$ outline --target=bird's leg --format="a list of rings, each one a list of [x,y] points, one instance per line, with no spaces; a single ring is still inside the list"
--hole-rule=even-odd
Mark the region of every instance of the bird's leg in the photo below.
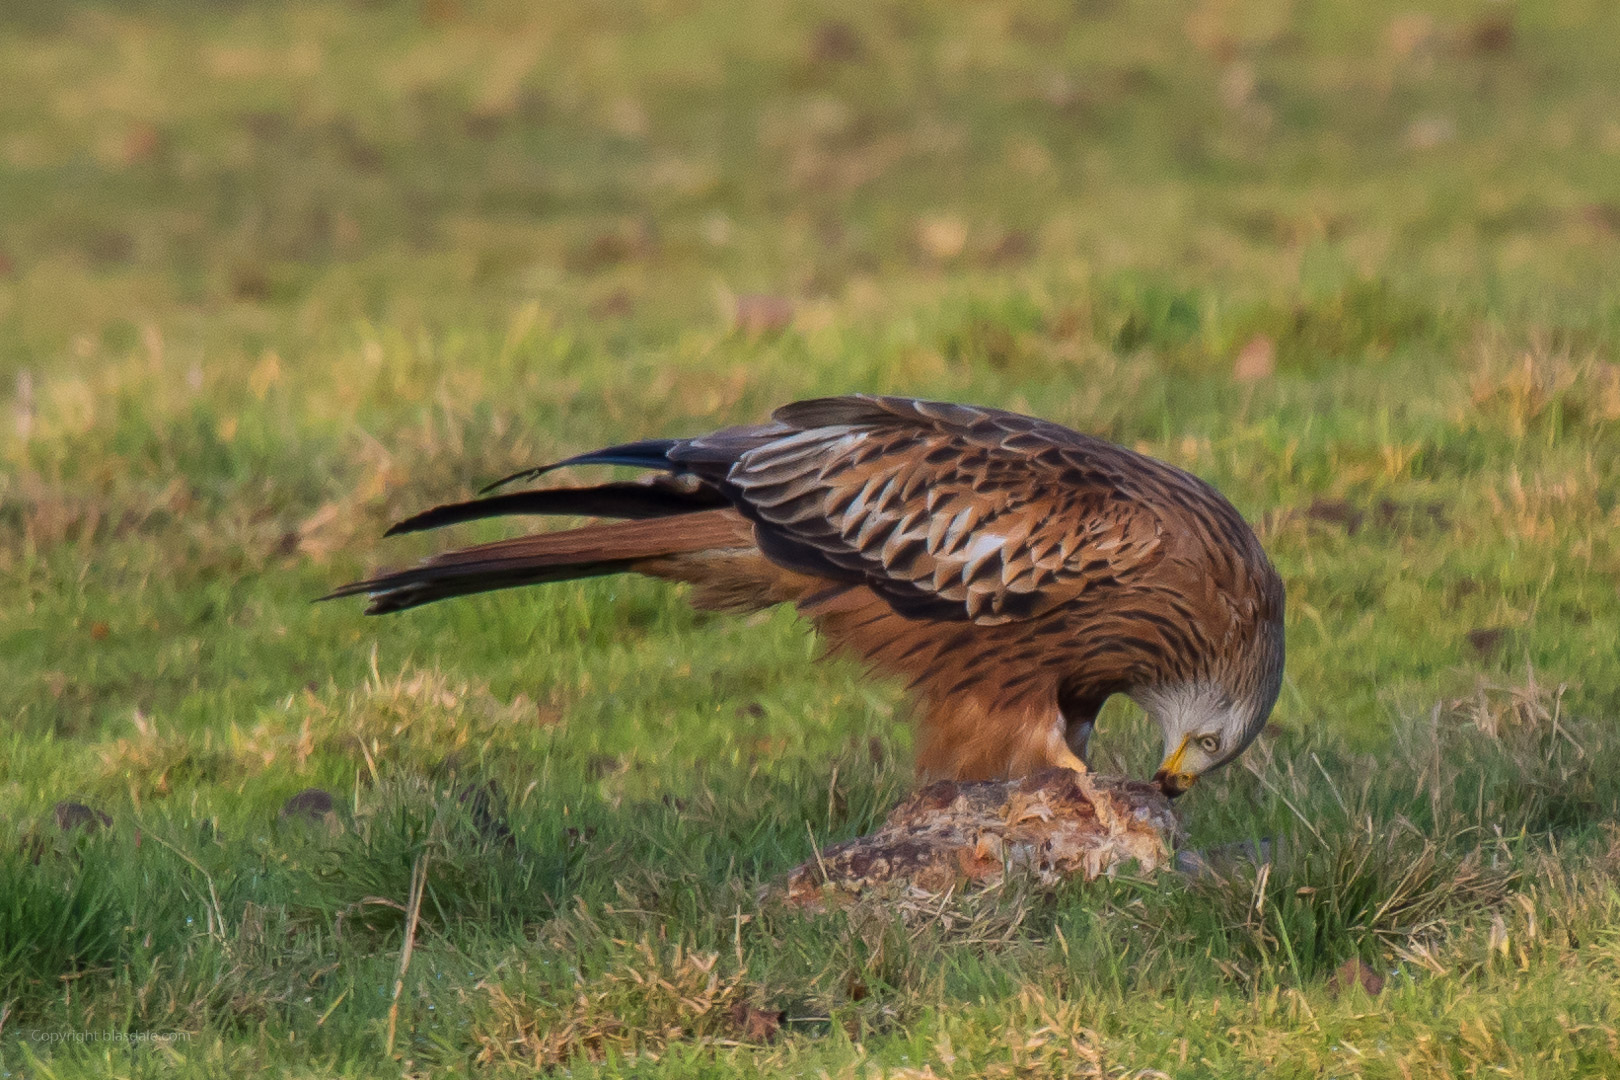
[[[1058,767],[1065,768],[1077,773],[1087,773],[1091,771],[1084,759],[1073,752],[1068,750],[1055,756],[1052,764]]]
[[[1075,753],[1067,739],[1068,725],[1060,712],[1029,732],[1021,753],[1015,750],[1009,761],[1009,775],[1024,775],[1049,767],[1065,768],[1078,773],[1085,773],[1090,771],[1085,761]]]
[[[1088,744],[1095,726],[1093,718],[1077,722],[1073,721],[1067,721],[1065,740],[1071,751],[1084,763],[1089,767]]]
[[[917,765],[919,776],[924,779],[980,780],[1013,778],[1031,775],[1055,766],[1082,773],[1089,771],[1085,763],[1065,741],[1067,726],[1064,715],[1048,703],[1034,708],[1027,704],[1008,709],[985,706],[968,698],[933,702],[919,723]]]
[[[1066,688],[1060,691],[1058,701],[1059,711],[1065,725],[1065,741],[1070,751],[1089,767],[1088,745],[1099,713],[1108,696],[1106,693],[1091,693],[1079,692]]]

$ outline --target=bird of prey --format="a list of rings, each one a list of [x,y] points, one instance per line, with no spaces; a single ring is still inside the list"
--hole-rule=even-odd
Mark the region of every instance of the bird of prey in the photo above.
[[[917,768],[923,779],[1014,779],[1055,765],[1085,772],[1088,740],[1104,700],[1125,693],[1157,721],[1166,749],[1155,779],[1172,796],[1239,754],[1263,727],[1279,692],[1284,659],[1284,588],[1251,528],[1216,489],[1182,469],[1046,421],[1002,410],[905,398],[855,395],[803,401],[778,408],[770,421],[686,439],[648,439],[592,451],[496,481],[477,500],[434,508],[393,526],[390,536],[500,515],[580,515],[613,520],[443,552],[407,569],[343,586],[331,596],[369,595],[369,613],[392,612],[457,595],[628,571],[690,583],[698,605],[740,612],[793,603],[836,649],[906,680],[919,702]],[[487,494],[565,466],[624,465],[652,473],[638,480]]]

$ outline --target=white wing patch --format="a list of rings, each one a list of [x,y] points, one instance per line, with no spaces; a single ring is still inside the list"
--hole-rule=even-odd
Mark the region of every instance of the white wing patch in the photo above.
[[[1007,539],[1004,535],[988,532],[982,532],[975,535],[963,553],[964,562],[962,576],[964,584],[968,584],[977,574],[981,566],[993,556],[998,557],[1002,555]]]

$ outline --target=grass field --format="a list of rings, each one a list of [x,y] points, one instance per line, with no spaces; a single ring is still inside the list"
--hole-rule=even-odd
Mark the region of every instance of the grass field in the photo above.
[[[118,3],[6,0],[0,27],[0,1077],[439,1074],[688,1077],[1383,1077],[1620,1075],[1620,199],[1620,8],[1594,0],[1337,4],[1282,0],[979,0],[973,4],[752,0]],[[440,538],[380,541],[387,523],[517,468],[631,436],[696,433],[807,395],[858,390],[921,394],[1028,410],[1160,456],[1212,480],[1254,523],[1288,585],[1288,681],[1266,737],[1181,802],[1195,847],[1281,837],[1267,868],[959,898],[939,910],[792,916],[757,894],[820,844],[867,831],[909,787],[909,742],[898,688],[829,663],[790,611],[744,620],[693,613],[673,587],[620,578],[472,598],[378,620],[310,598],[369,569],[421,556]],[[1095,745],[1105,769],[1150,770],[1158,747],[1135,710],[1113,703]],[[320,821],[280,813],[306,787],[335,796]],[[107,813],[107,827],[57,823],[63,800]],[[414,874],[421,921],[396,999]]]

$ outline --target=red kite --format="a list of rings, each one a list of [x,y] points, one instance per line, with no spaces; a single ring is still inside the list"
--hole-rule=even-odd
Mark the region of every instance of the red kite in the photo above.
[[[1284,587],[1251,529],[1214,487],[1178,468],[1050,422],[996,409],[890,397],[848,396],[787,404],[766,424],[729,428],[691,439],[652,439],[610,447],[509,476],[484,492],[566,466],[617,465],[655,471],[642,480],[512,492],[440,507],[394,525],[389,536],[509,513],[583,515],[617,520],[441,553],[412,568],[343,586],[332,596],[370,595],[369,613],[391,612],[463,594],[627,571],[690,583],[699,606],[743,612],[793,602],[835,648],[906,680],[921,703],[917,768],[924,777],[964,779],[1019,777],[1054,765],[1084,771],[1087,743],[1100,707],[1110,695],[1125,693],[1154,718],[1164,734],[1165,756],[1155,778],[1173,795],[1242,752],[1263,726],[1279,693],[1284,659]]]

